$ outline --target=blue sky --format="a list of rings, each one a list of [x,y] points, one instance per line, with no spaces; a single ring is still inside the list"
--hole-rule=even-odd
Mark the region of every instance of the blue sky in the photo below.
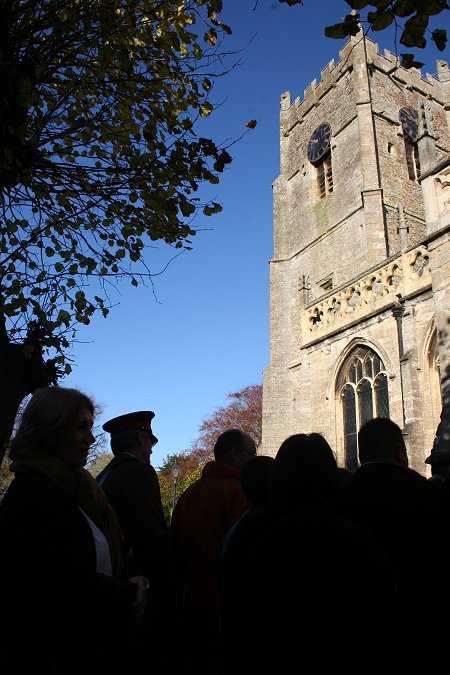
[[[225,402],[227,393],[261,382],[263,370],[269,364],[269,261],[272,255],[272,184],[279,172],[279,103],[281,93],[290,89],[292,101],[315,79],[320,80],[321,69],[333,58],[337,61],[344,42],[324,38],[323,26],[335,23],[350,10],[344,0],[304,0],[303,6],[289,7],[274,0],[225,0],[225,9],[220,18],[234,29],[228,48],[243,50],[239,55],[240,65],[215,83],[212,100],[223,104],[204,124],[201,132],[219,142],[240,137],[248,120],[257,119],[257,127],[231,148],[232,161],[212,195],[223,205],[223,213],[204,220],[205,229],[193,239],[193,250],[176,258],[162,275],[154,277],[155,288],[120,286],[116,305],[107,319],[96,317],[88,328],[81,328],[72,351],[73,373],[62,381],[61,385],[77,387],[95,398],[103,407],[100,424],[114,416],[137,410],[154,410],[153,430],[159,441],[152,457],[152,464],[159,467],[166,456],[187,449],[196,437],[202,419]],[[162,270],[175,251],[160,243],[149,252],[148,263],[154,273]],[[415,55],[426,64],[421,73],[436,73],[435,59],[450,57],[431,47],[425,51],[417,50]],[[395,51],[391,35],[385,32],[371,35],[381,46]],[[440,26],[450,28],[447,16],[438,22]]]

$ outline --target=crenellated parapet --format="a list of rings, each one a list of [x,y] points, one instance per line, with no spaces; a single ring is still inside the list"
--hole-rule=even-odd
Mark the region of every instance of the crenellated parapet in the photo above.
[[[304,90],[303,99],[299,96],[291,102],[290,92],[283,93],[281,97],[281,135],[288,135],[290,131],[296,124],[301,123],[310,110],[316,106],[330,89],[336,86],[343,75],[366,61],[369,68],[376,69],[392,77],[408,89],[416,91],[443,104],[449,103],[449,81],[450,77],[447,61],[437,61],[437,77],[426,73],[424,77],[419,69],[404,69],[396,55],[386,48],[381,55],[378,44],[368,38],[364,38],[361,33],[350,39],[339,52],[339,59],[336,64],[333,58],[321,72],[321,78],[319,82],[315,79]]]
[[[390,261],[333,293],[322,300],[306,308],[302,316],[302,347],[306,346],[344,329],[390,307],[401,298],[411,297],[432,285],[427,246],[421,245]]]

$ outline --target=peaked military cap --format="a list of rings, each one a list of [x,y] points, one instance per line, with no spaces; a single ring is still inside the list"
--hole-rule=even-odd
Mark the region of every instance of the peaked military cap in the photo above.
[[[149,432],[152,438],[153,445],[159,441],[153,433],[151,427],[151,421],[155,415],[153,411],[138,411],[119,416],[111,419],[103,424],[103,430],[111,434],[113,434],[129,430],[143,430]]]

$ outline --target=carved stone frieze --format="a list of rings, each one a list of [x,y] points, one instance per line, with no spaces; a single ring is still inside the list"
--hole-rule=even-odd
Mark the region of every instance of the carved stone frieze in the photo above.
[[[355,281],[350,285],[338,290],[324,299],[305,309],[302,318],[302,346],[306,345],[354,323],[385,309],[402,297],[409,297],[423,290],[431,285],[428,249],[422,245],[401,255],[395,259]]]

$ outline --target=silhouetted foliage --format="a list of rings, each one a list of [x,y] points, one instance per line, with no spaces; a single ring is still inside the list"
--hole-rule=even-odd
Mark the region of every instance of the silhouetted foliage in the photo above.
[[[202,203],[195,195],[201,183],[218,184],[220,174],[231,160],[226,148],[198,134],[198,122],[212,113],[211,93],[215,76],[224,72],[222,40],[232,30],[218,20],[222,0],[29,0],[0,0],[0,373],[3,385],[0,401],[0,462],[20,403],[34,388],[54,383],[71,368],[67,353],[79,323],[87,325],[95,311],[108,315],[110,290],[118,280],[127,279],[134,286],[152,279],[144,253],[158,239],[177,249],[189,249],[198,226],[193,223],[195,215],[209,216],[222,210],[217,202]]]
[[[400,36],[400,44],[409,49],[424,48],[429,38],[440,51],[444,51],[447,43],[447,31],[443,28],[436,28],[430,31],[429,26],[430,18],[440,14],[449,8],[448,0],[345,0],[346,4],[354,11],[345,16],[341,22],[325,27],[325,35],[331,38],[340,39],[357,34],[362,26],[365,32],[372,31],[376,32],[384,30],[393,25]],[[414,53],[401,53],[400,58],[403,67],[408,68],[414,67],[419,68],[424,64],[415,60]],[[291,6],[299,4],[303,4],[302,0],[279,0]],[[363,16],[360,10],[368,10]]]

